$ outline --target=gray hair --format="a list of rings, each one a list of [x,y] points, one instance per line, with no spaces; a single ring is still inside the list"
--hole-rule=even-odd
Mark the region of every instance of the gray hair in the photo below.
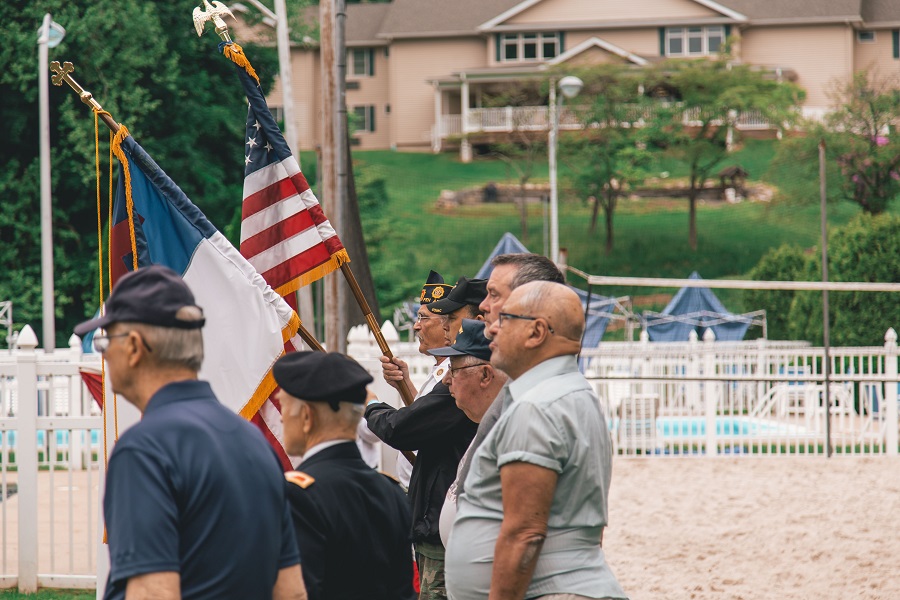
[[[139,331],[143,336],[147,345],[152,349],[151,354],[156,362],[162,365],[170,365],[184,367],[194,371],[200,371],[204,356],[202,329],[186,329],[163,327],[139,323],[126,324],[131,329]]]
[[[562,273],[550,259],[544,256],[532,253],[512,253],[495,256],[491,262],[491,266],[512,265],[517,269],[510,283],[510,288],[514,289],[526,283],[534,281],[547,281],[564,284],[565,280]]]

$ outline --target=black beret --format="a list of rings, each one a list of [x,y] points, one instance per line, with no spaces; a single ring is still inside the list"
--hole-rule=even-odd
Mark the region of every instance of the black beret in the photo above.
[[[273,375],[278,385],[289,394],[304,401],[328,402],[336,412],[340,401],[356,404],[364,404],[366,399],[366,386],[374,380],[361,365],[352,359],[342,354],[334,352],[325,353],[321,352],[306,351],[288,353],[280,358],[273,366]]]

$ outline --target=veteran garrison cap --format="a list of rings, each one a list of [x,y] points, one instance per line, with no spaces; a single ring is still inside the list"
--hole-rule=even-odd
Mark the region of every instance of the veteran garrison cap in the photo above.
[[[336,352],[325,353],[321,352],[306,351],[288,353],[280,358],[273,366],[273,375],[277,384],[289,394],[304,401],[326,402],[337,412],[339,402],[348,402],[354,404],[364,404],[366,397],[366,386],[374,380],[365,369],[351,358]]]
[[[486,286],[487,284],[487,279],[470,279],[466,277],[461,277],[456,284],[445,298],[432,302],[428,307],[429,311],[436,314],[445,315],[449,314],[466,305],[472,305],[477,307],[485,298],[487,294]]]
[[[187,329],[198,329],[203,327],[205,323],[202,310],[196,303],[193,294],[180,275],[173,270],[162,265],[151,265],[126,274],[116,284],[105,305],[105,314],[97,318],[81,323],[74,328],[76,335],[83,335],[98,328],[104,328],[113,323],[122,322],[132,322],[170,328]]]
[[[486,324],[482,320],[463,319],[456,341],[452,346],[431,349],[429,353],[434,356],[456,356],[469,355],[489,362],[492,353],[489,344],[492,342],[485,337],[484,332]]]
[[[420,304],[429,304],[444,297],[452,290],[453,286],[445,283],[443,277],[438,273],[433,270],[431,270],[428,278],[420,293]]]

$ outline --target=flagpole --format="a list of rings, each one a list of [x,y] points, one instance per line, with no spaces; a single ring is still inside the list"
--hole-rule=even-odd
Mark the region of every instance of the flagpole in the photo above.
[[[70,75],[75,71],[72,63],[67,61],[61,65],[57,60],[51,63],[50,68],[55,74],[52,78],[52,83],[57,86],[62,86],[63,82],[67,83],[79,96],[83,103],[89,106],[98,113],[99,118],[104,122],[113,133],[118,132],[121,126],[116,122],[108,112],[104,111],[102,107],[93,97],[91,93],[85,90]],[[298,333],[303,341],[310,347],[319,352],[326,351],[323,347],[307,329],[300,322]]]

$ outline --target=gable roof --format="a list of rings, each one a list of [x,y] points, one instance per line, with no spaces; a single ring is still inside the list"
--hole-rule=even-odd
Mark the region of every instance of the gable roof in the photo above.
[[[480,25],[479,29],[483,31],[492,29],[507,20],[544,1],[545,0],[522,0],[517,4]],[[692,0],[693,2],[710,9],[736,21],[745,21],[746,17],[738,12],[719,3],[712,0]]]
[[[355,3],[346,5],[347,15],[345,30],[345,38],[348,44],[357,45],[365,44],[370,45],[382,45],[387,42],[379,37],[383,23],[393,7],[390,3]]]
[[[418,38],[443,36],[478,35],[478,26],[496,15],[521,2],[521,0],[455,0],[451,3],[444,0],[394,0],[390,4],[391,9],[382,24],[380,37],[392,38]]]
[[[597,37],[592,37],[582,42],[576,46],[564,52],[549,62],[548,65],[557,65],[565,62],[591,48],[597,47],[611,53],[619,56],[637,65],[644,66],[649,62],[646,59],[627,51],[620,47]]]
[[[900,4],[895,0],[863,0],[863,7],[862,14],[864,21],[868,24],[885,24],[895,26],[900,25]]]
[[[752,24],[773,24],[778,23],[805,22],[858,21],[862,19],[862,4],[873,0],[721,0],[723,4],[746,15]]]

